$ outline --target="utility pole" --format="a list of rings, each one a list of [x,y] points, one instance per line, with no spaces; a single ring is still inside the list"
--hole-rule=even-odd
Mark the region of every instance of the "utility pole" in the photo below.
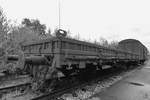
[[[61,27],[61,1],[59,0],[58,6],[59,10],[58,8],[59,12],[59,30]]]

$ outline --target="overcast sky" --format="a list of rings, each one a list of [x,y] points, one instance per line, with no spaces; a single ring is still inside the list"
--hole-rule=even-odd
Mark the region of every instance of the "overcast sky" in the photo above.
[[[72,33],[72,35],[76,35],[78,34],[84,39],[97,40],[101,37],[102,37],[110,41],[115,40],[115,41],[119,41],[123,39],[131,38],[138,39],[150,49],[150,1],[148,0],[60,0],[61,2],[61,28],[64,29],[68,30],[69,29]],[[54,30],[54,28],[58,27],[58,4],[59,0],[0,0],[0,5],[3,9],[5,13],[8,18],[9,19],[17,21],[17,23],[20,23],[23,18],[29,18],[38,19],[42,22],[40,23],[47,24],[45,25],[53,30]]]

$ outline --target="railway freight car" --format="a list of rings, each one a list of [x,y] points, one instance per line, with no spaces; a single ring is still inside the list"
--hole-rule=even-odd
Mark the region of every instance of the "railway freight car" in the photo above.
[[[127,40],[123,40],[119,42],[119,48],[123,50],[128,51],[132,53],[134,53],[138,55],[139,55],[139,59],[140,63],[144,63],[145,61],[146,60],[147,60],[148,51],[146,47],[139,41],[134,39],[125,39]]]
[[[43,56],[48,60],[50,61],[51,65],[47,70],[49,69],[49,71],[47,71],[47,73],[51,72],[51,68],[55,68],[57,70],[61,72],[66,76],[71,74],[71,73],[84,71],[86,70],[90,70],[102,69],[102,65],[107,64],[113,65],[117,63],[126,63],[131,61],[138,62],[140,58],[139,59],[140,54],[136,54],[132,52],[133,53],[127,51],[117,50],[104,47],[91,43],[68,38],[64,37],[64,35],[60,35],[66,33],[65,31],[59,30],[58,31],[57,36],[44,40],[42,40],[34,42],[27,43],[23,45],[23,50],[26,56]],[[42,69],[45,70],[47,69]]]
[[[142,59],[140,53],[134,53],[126,50],[126,51],[108,48],[92,43],[77,40],[65,37],[67,32],[63,30],[59,30],[56,32],[56,36],[51,38],[34,42],[27,43],[22,45],[22,48],[24,52],[25,61],[24,70],[30,74],[34,79],[34,81],[38,81],[39,83],[38,84],[48,79],[52,79],[58,77],[58,76],[60,72],[67,76],[71,75],[73,73],[91,72],[97,70],[102,70],[102,65],[108,65],[115,66],[118,64],[122,65],[125,64],[130,64],[130,62],[140,63],[139,62],[144,59]],[[13,59],[11,57],[8,59]]]

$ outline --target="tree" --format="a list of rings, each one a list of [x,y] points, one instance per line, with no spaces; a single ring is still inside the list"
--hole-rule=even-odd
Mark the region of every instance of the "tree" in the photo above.
[[[8,22],[6,16],[5,16],[2,8],[0,6],[0,61],[1,59],[0,64],[0,70],[3,69],[4,69],[6,68],[5,63],[5,59],[4,61],[5,58],[6,53],[7,54],[6,50],[7,46],[7,35],[9,31],[9,29]]]
[[[118,49],[118,41],[113,41],[109,43],[109,47],[111,48]]]
[[[39,39],[39,36],[37,34],[36,35],[34,31],[27,27],[17,27],[15,28],[11,31],[9,35],[11,40],[18,42],[20,44],[24,43],[25,42],[31,41],[35,41]]]
[[[48,38],[54,37],[52,35],[52,33],[50,27],[45,35],[47,39]]]
[[[6,43],[7,38],[7,34],[9,31],[8,22],[6,17],[3,12],[2,8],[0,8],[0,43],[1,47],[4,43],[5,41]]]
[[[108,47],[108,41],[104,38],[101,37],[99,41],[100,43],[100,45],[107,47]]]
[[[22,25],[25,27],[27,27],[31,29],[37,33],[39,34],[37,35],[42,35],[46,33],[46,28],[45,24],[41,24],[39,20],[38,19],[34,20],[36,19],[32,19],[24,18],[22,22]]]
[[[30,19],[24,18],[22,22],[22,24],[26,26],[27,27],[33,26],[32,25]]]
[[[81,38],[79,32],[78,34],[73,37],[77,40],[80,40]]]
[[[8,37],[7,44],[8,44],[7,47],[8,49],[6,50],[10,53],[14,53],[18,52],[19,49],[21,49],[20,46],[25,43],[33,41],[36,41],[40,39],[38,35],[37,34],[36,35],[34,31],[27,27],[23,27],[15,26],[17,27],[12,27],[12,28],[9,34],[8,33]]]
[[[49,28],[47,32],[47,34],[50,34],[51,36],[51,29]]]
[[[101,44],[98,42],[97,41],[95,38],[94,43],[94,44],[99,45]]]

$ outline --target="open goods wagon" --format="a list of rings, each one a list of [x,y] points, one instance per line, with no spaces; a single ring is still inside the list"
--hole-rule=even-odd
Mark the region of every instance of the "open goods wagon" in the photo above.
[[[104,47],[102,46],[91,43],[86,42],[73,39],[67,38],[63,36],[59,35],[59,36],[54,37],[44,40],[37,41],[35,42],[27,43],[23,45],[23,50],[26,56],[38,56],[38,57],[42,56],[46,57],[51,64],[47,70],[49,69],[50,70],[46,72],[48,73],[51,72],[52,68],[54,68],[61,72],[65,75],[69,75],[74,72],[79,72],[83,70],[91,70],[102,69],[102,65],[107,65],[109,64],[113,66],[116,64],[128,63],[132,62],[137,63],[139,63],[140,59],[141,59],[140,54],[137,54],[133,52],[129,51],[118,50]]]

